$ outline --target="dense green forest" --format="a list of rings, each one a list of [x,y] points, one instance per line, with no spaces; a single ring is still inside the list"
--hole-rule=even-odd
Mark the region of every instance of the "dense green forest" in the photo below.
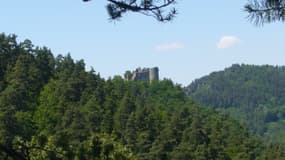
[[[285,146],[285,67],[264,65],[263,66],[247,65],[240,65],[236,64],[222,71],[213,73],[200,79],[194,81],[192,84],[185,88],[186,93],[196,102],[206,106],[215,108],[220,111],[225,112],[247,125],[250,130],[255,134],[261,136],[267,142],[281,144]]]
[[[273,145],[266,147],[261,140],[252,136],[244,127],[224,114],[219,114],[211,109],[202,108],[190,101],[180,86],[167,79],[151,83],[127,81],[118,76],[104,80],[94,69],[87,71],[83,60],[75,61],[70,55],[64,56],[60,55],[55,57],[47,47],[36,47],[28,40],[21,42],[16,42],[16,36],[0,34],[0,159],[7,160],[113,160],[189,160],[193,159],[198,160],[261,160],[284,159],[285,153],[279,146]]]

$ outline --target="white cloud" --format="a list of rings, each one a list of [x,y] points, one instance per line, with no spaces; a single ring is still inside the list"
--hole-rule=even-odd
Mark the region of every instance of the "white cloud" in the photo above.
[[[240,41],[240,39],[238,37],[234,36],[223,36],[217,44],[217,48],[220,49],[224,49],[229,48],[239,43]]]
[[[171,51],[185,48],[185,45],[182,43],[172,42],[174,43],[171,43],[161,44],[155,47],[155,50],[161,52],[167,51]]]

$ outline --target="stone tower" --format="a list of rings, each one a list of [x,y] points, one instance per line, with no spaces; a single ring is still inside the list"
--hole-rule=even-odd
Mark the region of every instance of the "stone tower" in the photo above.
[[[149,71],[149,81],[159,80],[159,71],[158,67],[153,67],[155,68],[150,68]]]

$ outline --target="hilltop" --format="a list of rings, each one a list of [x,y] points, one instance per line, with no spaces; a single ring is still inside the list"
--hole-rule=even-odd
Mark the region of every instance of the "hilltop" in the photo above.
[[[254,65],[235,64],[230,67],[222,71],[215,72],[196,80],[184,89],[187,95],[190,96],[193,101],[207,107],[214,108],[221,112],[227,113],[247,126],[255,135],[259,135],[267,142],[285,144],[285,66],[276,66],[264,65],[260,66]]]

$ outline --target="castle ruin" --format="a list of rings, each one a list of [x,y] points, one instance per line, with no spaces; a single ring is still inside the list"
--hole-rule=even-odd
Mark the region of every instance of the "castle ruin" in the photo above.
[[[130,81],[148,81],[150,82],[159,80],[159,71],[158,67],[153,67],[155,68],[138,68],[134,71],[133,72],[127,71],[125,75],[125,78]]]

